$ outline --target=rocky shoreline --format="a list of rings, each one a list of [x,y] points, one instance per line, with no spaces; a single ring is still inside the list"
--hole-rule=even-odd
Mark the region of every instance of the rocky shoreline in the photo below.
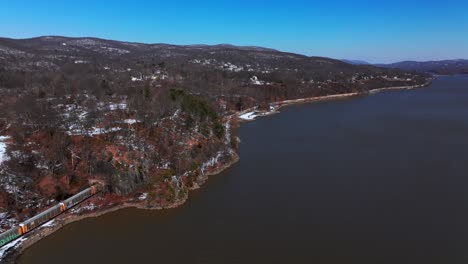
[[[134,208],[146,210],[158,210],[176,208],[185,203],[188,199],[189,196],[187,192],[186,194],[179,198],[169,205],[165,206],[154,206],[148,205],[146,201],[132,202],[126,202],[114,205],[108,208],[78,215],[68,212],[61,215],[52,220],[55,223],[52,225],[40,227],[36,230],[24,236],[23,240],[20,245],[13,247],[2,260],[2,263],[9,264],[17,263],[18,258],[25,250],[44,238],[59,230],[66,225],[88,218],[98,217],[108,213],[127,208]],[[220,164],[219,164],[204,174],[204,181],[205,183],[209,176],[213,176],[221,173],[239,161],[239,156],[234,152],[232,152],[230,161]],[[87,202],[91,202],[97,197],[92,197]],[[195,187],[189,190],[194,190],[199,188],[199,186]]]
[[[15,246],[8,250],[5,256],[3,256],[2,263],[17,263],[18,257],[28,248],[43,238],[57,231],[63,227],[74,222],[82,220],[86,218],[98,217],[105,214],[127,208],[133,208],[149,210],[159,210],[179,207],[186,202],[189,196],[189,191],[169,205],[165,206],[153,206],[148,204],[146,200],[139,201],[135,202],[127,201],[123,203],[113,205],[107,208],[78,215],[68,212],[61,215],[54,219],[54,225],[40,227],[35,231],[25,236],[21,244]],[[301,103],[305,103],[325,101],[372,94],[388,90],[401,90],[428,87],[431,83],[433,79],[429,79],[425,84],[412,86],[392,87],[387,87],[375,89],[363,93],[359,92],[331,95],[324,96],[281,101],[282,102],[275,102],[276,106],[268,111],[258,111],[254,107],[235,114],[240,121],[252,121],[257,117],[270,115],[279,113],[279,109],[285,106]],[[203,184],[209,177],[220,173],[227,169],[239,161],[239,155],[232,151],[229,161],[218,164],[204,174]],[[245,119],[240,117],[251,111],[258,113],[253,118]],[[201,186],[197,185],[188,190],[198,189]],[[87,202],[91,202],[97,197],[92,197]]]

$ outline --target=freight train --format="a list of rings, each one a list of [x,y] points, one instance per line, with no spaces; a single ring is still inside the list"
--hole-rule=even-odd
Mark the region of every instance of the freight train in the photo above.
[[[29,232],[35,228],[52,219],[67,210],[94,195],[99,191],[99,185],[93,185],[60,203],[33,217],[25,221],[18,226],[10,229],[0,234],[0,247],[1,247],[10,242]]]

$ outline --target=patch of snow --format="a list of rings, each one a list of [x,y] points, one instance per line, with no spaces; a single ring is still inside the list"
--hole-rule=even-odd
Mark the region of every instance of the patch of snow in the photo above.
[[[76,64],[84,64],[89,63],[87,61],[83,60],[77,60],[73,62]]]
[[[109,108],[111,111],[118,110],[125,110],[127,108],[127,104],[125,103],[121,103],[117,104],[111,104],[110,103]]]
[[[19,246],[22,242],[26,240],[25,238],[19,238],[21,239],[17,239],[5,245],[1,248],[0,249],[0,260],[2,260],[5,255],[6,252],[12,248],[15,248]]]
[[[91,47],[96,46],[100,44],[100,41],[88,38],[83,38],[85,39],[79,39],[68,41],[69,43],[80,46]]]
[[[83,210],[92,211],[98,208],[98,206],[93,203],[89,203],[91,204],[82,207]]]
[[[40,162],[38,162],[38,164],[36,166],[37,170],[38,169],[46,170],[49,169],[48,165],[44,163]]]
[[[60,104],[55,107],[60,108],[60,109],[62,113],[61,115],[65,118],[76,117],[81,121],[84,121],[86,118],[88,114],[88,112],[83,109],[84,108],[75,104],[68,104],[66,105]]]
[[[124,123],[129,124],[134,124],[140,122],[135,119],[126,119],[125,118]]]
[[[228,144],[229,144],[231,139],[230,128],[230,124],[229,119],[227,122],[226,120],[225,127],[225,143]]]
[[[78,118],[83,121],[84,119],[85,121],[85,119],[88,114],[88,112],[84,111],[80,113],[79,112]]]
[[[256,112],[249,112],[245,113],[239,116],[240,119],[247,120],[253,120],[257,117]]]
[[[93,203],[88,204],[90,205],[83,206],[79,206],[71,209],[70,212],[74,214],[79,214],[83,211],[93,211],[99,207]]]
[[[138,199],[141,201],[146,200],[148,195],[148,193],[144,193],[140,196],[139,197]]]
[[[9,159],[9,158],[6,153],[6,145],[5,140],[9,139],[9,137],[7,136],[0,136],[0,164]]]
[[[230,71],[239,72],[244,70],[245,69],[241,66],[238,66],[233,64],[229,62],[225,63],[221,66],[222,69]]]
[[[54,222],[56,220],[53,219],[49,221],[42,225],[42,227],[53,227],[55,225]]]
[[[120,131],[122,129],[119,127],[114,127],[107,129],[103,128],[93,127],[93,128],[89,130],[83,129],[73,129],[69,131],[66,132],[70,135],[78,136],[76,135],[87,135],[91,136],[104,134],[112,132]]]
[[[0,52],[5,54],[8,55],[26,55],[26,53],[22,51],[18,50],[5,47],[0,47]]]
[[[18,224],[18,220],[15,218],[9,216],[8,212],[2,212],[4,213],[0,213],[0,226],[4,227],[2,228],[0,228],[0,232],[4,232],[8,230],[10,226],[11,227],[19,225]],[[22,196],[17,194],[20,200]]]
[[[217,164],[223,155],[223,152],[219,151],[215,157],[213,157],[206,162],[202,164],[201,168],[201,172],[204,174],[209,168]]]
[[[208,65],[215,64],[218,62],[214,59],[210,59],[200,60],[197,59],[190,61],[192,63],[197,64]]]
[[[162,166],[157,167],[160,169],[168,169],[170,166],[170,162],[166,162],[162,164]]]
[[[97,128],[93,128],[88,134],[92,135],[96,135],[108,133],[113,132],[119,131],[122,129],[118,127],[113,127],[108,129]]]
[[[10,194],[16,194],[19,192],[19,188],[14,181],[14,178],[12,177],[2,177],[0,180],[1,180],[2,186],[5,191]]]
[[[66,43],[62,43],[62,46],[67,46],[67,44]]]
[[[255,85],[262,85],[266,83],[264,81],[260,81],[257,76],[252,76],[250,79],[251,83]]]
[[[172,120],[178,117],[179,117],[180,111],[180,109],[177,109],[174,113],[173,115],[170,119]]]
[[[103,49],[110,52],[115,52],[119,54],[125,54],[130,53],[130,51],[123,49],[109,47],[101,46],[101,49]]]

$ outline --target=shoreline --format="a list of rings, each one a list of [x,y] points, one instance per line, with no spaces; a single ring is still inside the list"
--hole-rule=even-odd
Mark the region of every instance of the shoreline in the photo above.
[[[205,173],[203,184],[197,186],[189,189],[188,193],[168,206],[148,206],[145,200],[137,202],[125,202],[121,204],[117,204],[105,209],[94,211],[80,215],[76,215],[70,212],[60,215],[48,222],[53,221],[55,225],[47,226],[41,226],[30,234],[23,237],[21,244],[12,248],[10,253],[1,260],[7,263],[15,263],[20,255],[26,250],[44,238],[59,230],[67,225],[89,218],[94,218],[102,216],[102,215],[129,208],[133,208],[141,210],[160,210],[177,208],[186,203],[189,197],[190,190],[191,191],[198,189],[207,181],[209,177],[217,175],[223,172],[235,164],[239,161],[239,155],[235,152],[231,154],[231,158],[228,162],[224,163]],[[91,201],[96,197],[92,197],[86,201]],[[80,206],[79,204],[76,208]]]
[[[419,85],[405,86],[376,88],[368,91],[362,92],[356,92],[340,94],[327,95],[323,96],[302,98],[297,99],[285,100],[277,102],[269,103],[276,105],[272,110],[268,111],[257,110],[257,107],[253,107],[239,112],[235,114],[240,122],[247,122],[254,121],[258,117],[268,116],[279,113],[279,110],[283,107],[303,103],[312,103],[333,100],[341,99],[360,96],[366,96],[378,93],[383,91],[402,90],[408,90],[427,87],[432,84],[433,78],[428,80],[423,84]],[[241,117],[248,114],[252,114],[246,118]]]
[[[302,98],[300,99],[286,100],[278,102],[275,102],[275,104],[281,104],[280,108],[281,107],[299,103],[307,102],[317,102],[337,99],[357,96],[374,94],[382,91],[399,90],[409,90],[419,88],[423,88],[429,86],[432,82],[433,78],[423,84],[419,85],[403,86],[389,87],[385,87],[372,89],[364,92],[358,92],[339,94],[328,95],[316,97]]]
[[[6,250],[7,254],[3,256],[2,263],[16,263],[20,255],[27,249],[44,238],[59,230],[69,224],[88,218],[93,218],[101,216],[105,214],[128,208],[133,208],[145,210],[159,210],[176,208],[184,204],[188,200],[190,191],[198,189],[207,181],[209,177],[220,174],[238,162],[240,158],[236,152],[232,153],[229,161],[223,164],[218,164],[211,170],[205,173],[203,182],[202,183],[188,189],[188,193],[168,206],[150,206],[146,204],[146,200],[135,202],[125,202],[120,204],[116,204],[104,209],[93,211],[80,215],[76,215],[70,212],[60,215],[53,219],[55,225],[49,226],[42,226],[33,232],[23,237],[24,239],[20,244]],[[296,99],[292,100],[286,100],[278,102],[273,102],[280,105],[269,111],[257,111],[255,107],[236,113],[233,116],[241,122],[253,121],[258,117],[267,116],[277,114],[282,107],[303,103],[309,103],[333,100],[351,97],[374,94],[382,91],[393,90],[408,90],[418,88],[423,88],[428,86],[432,83],[433,79],[429,79],[426,83],[420,85],[376,88],[365,92],[357,92]],[[251,111],[255,111],[259,113],[251,119],[244,119],[240,118],[241,115]],[[92,197],[86,201],[92,201],[96,197]],[[76,205],[77,208],[81,205]]]

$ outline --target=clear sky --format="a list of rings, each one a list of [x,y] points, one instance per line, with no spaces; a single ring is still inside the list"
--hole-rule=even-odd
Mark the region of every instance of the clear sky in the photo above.
[[[228,43],[238,45],[249,45],[262,46],[309,55],[351,59],[360,59],[372,62],[391,62],[403,60],[419,60],[468,58],[468,0],[352,0],[348,1],[340,0],[310,1],[301,0],[275,1],[233,0],[229,1],[127,0],[100,1],[96,0],[69,1],[65,0],[0,0],[0,37],[26,38],[44,35],[87,36],[127,41],[150,43],[195,44],[211,44]]]

